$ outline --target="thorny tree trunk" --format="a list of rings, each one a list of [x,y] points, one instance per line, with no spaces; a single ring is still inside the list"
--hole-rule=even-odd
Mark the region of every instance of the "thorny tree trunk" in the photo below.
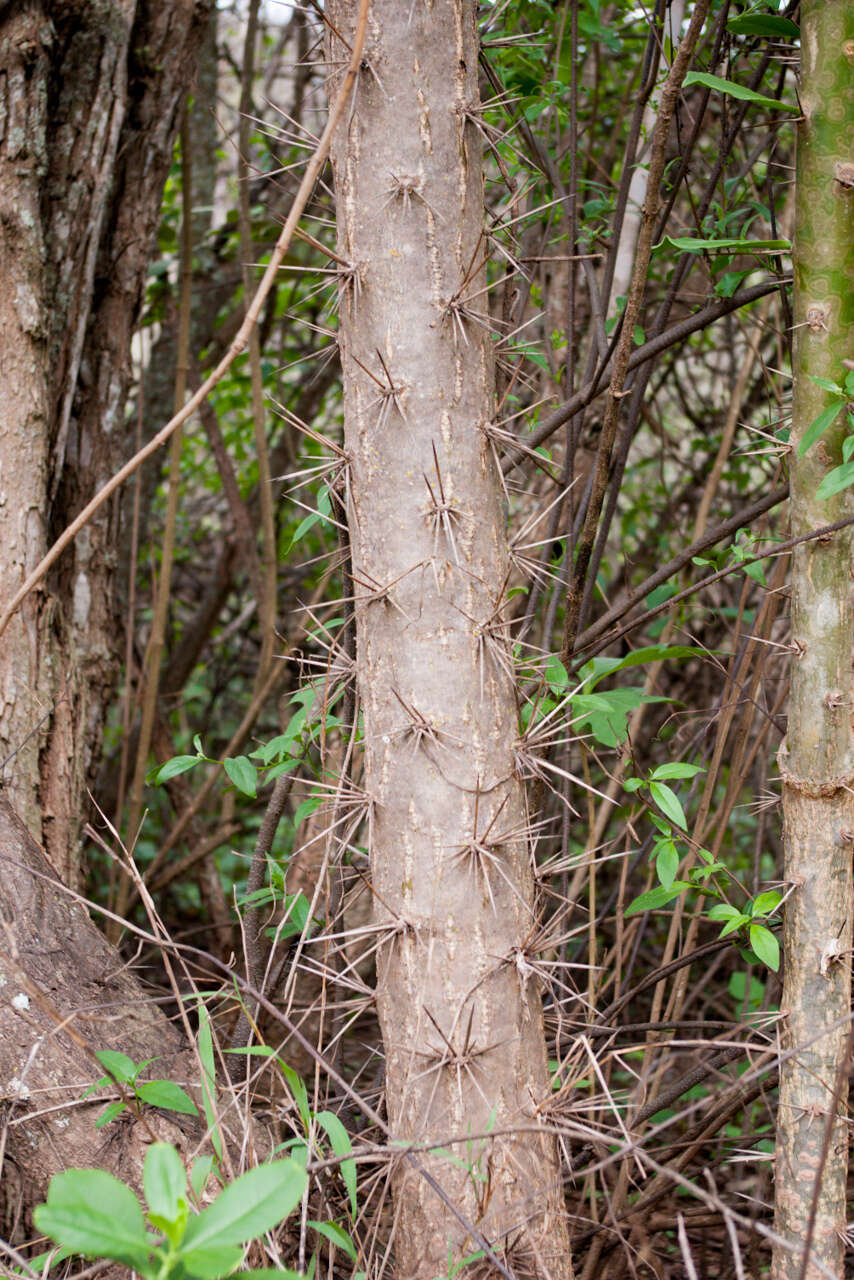
[[[782,1061],[775,1170],[777,1228],[796,1250],[776,1249],[773,1270],[776,1280],[843,1274],[847,1165],[847,1072],[844,1060],[850,1008],[850,950],[852,943],[852,842],[854,838],[854,680],[854,598],[852,594],[852,532],[849,528],[795,550],[792,575],[792,674],[787,744],[781,753],[785,839],[785,879],[794,887],[785,908]],[[803,115],[798,138],[795,273],[794,447],[829,401],[829,394],[812,379],[844,380],[843,360],[854,358],[854,110],[851,93],[854,64],[854,10],[847,0],[806,0],[801,8],[802,64],[800,99]],[[830,469],[841,462],[841,444],[851,424],[842,413],[833,428],[801,458],[791,455],[791,531],[795,537],[854,512],[854,489],[826,502],[816,497],[816,488]],[[802,1272],[802,1253],[815,1198],[810,1269]]]
[[[478,43],[473,0],[436,0],[431,4],[374,0],[353,112],[333,145],[339,252],[354,268],[342,285],[340,328],[358,636],[357,666],[365,729],[365,787],[372,803],[371,857],[376,914],[389,928],[378,966],[377,1000],[385,1048],[388,1115],[395,1139],[420,1143],[462,1141],[425,1162],[470,1222],[523,1273],[563,1280],[572,1274],[555,1144],[537,1124],[549,1087],[539,987],[526,975],[524,946],[534,921],[534,887],[523,789],[513,770],[517,720],[511,660],[502,616],[508,559],[499,483],[485,427],[493,412],[493,366],[486,320],[483,182],[478,131],[468,116],[478,111]],[[400,1276],[430,1280],[477,1246],[417,1173],[400,1168],[395,1248]],[[326,7],[333,31],[351,39],[355,4],[333,0]],[[340,67],[348,48],[334,33],[329,38],[330,67]]]
[[[207,4],[186,0],[166,5],[149,0],[72,0],[52,4],[25,0],[5,7],[0,22],[0,321],[0,601],[7,600],[44,551],[125,457],[124,404],[130,369],[129,351],[183,97]],[[3,636],[0,654],[0,779],[27,825],[69,885],[78,882],[78,826],[100,741],[103,712],[115,679],[120,629],[111,604],[118,507],[112,503],[82,532],[46,585],[26,602]]]

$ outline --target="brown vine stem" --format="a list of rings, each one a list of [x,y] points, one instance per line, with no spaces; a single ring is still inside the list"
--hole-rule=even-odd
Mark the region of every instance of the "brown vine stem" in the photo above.
[[[149,457],[158,450],[191,415],[224,376],[237,356],[246,348],[249,335],[257,321],[306,205],[328,155],[333,134],[346,108],[362,59],[370,0],[361,0],[351,55],[341,88],[332,106],[327,123],[316,149],[308,164],[290,212],[283,226],[266,269],[239,330],[221,361],[191,398],[149,442],[118,470],[63,532],[18,590],[0,618],[0,637],[19,607],[81,530],[110,497],[138,468]]]

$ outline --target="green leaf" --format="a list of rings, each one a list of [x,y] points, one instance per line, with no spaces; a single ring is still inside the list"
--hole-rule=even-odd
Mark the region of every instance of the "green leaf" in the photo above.
[[[222,1277],[230,1275],[239,1265],[243,1257],[243,1248],[239,1246],[212,1246],[188,1250],[181,1249],[178,1256],[184,1267],[184,1274],[196,1280],[218,1280]]]
[[[191,769],[201,762],[201,758],[197,755],[178,755],[148,773],[145,780],[151,785],[159,785]]]
[[[323,802],[324,796],[319,793],[310,797],[299,805],[294,815],[293,822],[296,827],[319,808]]]
[[[707,652],[696,646],[674,645],[669,646],[652,645],[642,647],[621,658],[597,657],[584,664],[581,673],[583,681],[592,690],[605,676],[614,674],[618,671],[653,662],[692,656],[708,657]]]
[[[140,1099],[149,1105],[189,1115],[198,1115],[198,1111],[193,1101],[184,1089],[170,1080],[154,1080],[142,1084],[137,1087],[137,1092]]]
[[[100,1129],[104,1127],[119,1115],[127,1109],[127,1105],[122,1101],[117,1101],[107,1105],[104,1110],[100,1113],[95,1122],[95,1128]]]
[[[355,1247],[348,1233],[338,1225],[332,1222],[322,1223],[310,1220],[308,1224],[333,1244],[344,1251],[354,1263],[358,1260]]]
[[[698,252],[759,253],[787,251],[791,248],[790,242],[786,240],[727,238],[668,237],[655,247],[660,249],[665,243],[682,252]]]
[[[223,1149],[215,1103],[215,1064],[213,1044],[209,1016],[201,998],[198,1003],[198,1014],[199,1020],[198,1043],[199,1055],[202,1068],[201,1084],[203,1105],[206,1123],[211,1137],[211,1143],[218,1159],[222,1159]]]
[[[827,499],[844,490],[854,484],[854,462],[848,462],[833,469],[826,474],[820,483],[816,491],[816,497],[820,499]]]
[[[695,777],[699,773],[705,771],[705,767],[679,762],[670,762],[657,767],[651,772],[650,778],[659,780],[686,779]]]
[[[791,110],[790,105],[760,94],[744,86],[711,74],[691,71],[686,75],[682,85],[686,87],[699,84],[740,100],[763,106],[769,109],[780,110]]]
[[[727,23],[727,29],[734,34],[741,35],[766,36],[770,38],[798,38],[800,34],[799,27],[789,19],[775,14],[753,13],[746,13],[730,18]]]
[[[681,804],[678,798],[671,788],[658,781],[650,781],[649,787],[652,798],[666,816],[683,830],[687,830],[687,820]]]
[[[725,903],[716,903],[706,913],[709,920],[715,922],[723,920],[730,920],[737,917],[741,918],[742,913],[735,906]]]
[[[248,796],[253,797],[257,796],[257,782],[258,776],[256,767],[245,755],[232,758],[226,758],[223,763],[225,772],[238,789]]]
[[[839,401],[826,407],[815,419],[805,433],[797,448],[797,457],[803,457],[806,451],[818,440],[837,418],[843,406],[843,402]]]
[[[843,398],[846,393],[842,386],[832,380],[812,375],[809,375],[810,380],[821,388],[829,391],[838,397]]]
[[[97,1050],[95,1055],[98,1060],[110,1073],[112,1078],[122,1083],[131,1083],[137,1071],[137,1067],[133,1060],[125,1054],[115,1050]]]
[[[644,912],[658,909],[668,904],[683,892],[692,888],[690,883],[682,881],[674,881],[668,889],[660,885],[634,899],[624,913],[626,917]]]
[[[677,849],[672,841],[664,841],[659,845],[656,860],[656,871],[660,882],[663,887],[669,890],[673,884],[678,870],[679,858]]]
[[[749,917],[737,911],[734,916],[726,922],[720,932],[719,937],[723,938],[738,930],[749,923]]]
[[[327,1110],[316,1113],[316,1120],[323,1128],[327,1134],[334,1153],[338,1156],[348,1156],[352,1151],[351,1141],[345,1127],[337,1115]],[[357,1173],[355,1159],[343,1159],[340,1165],[341,1176],[348,1192],[352,1217],[357,1218]]]
[[[307,1181],[307,1174],[292,1160],[286,1159],[253,1168],[225,1188],[216,1201],[188,1223],[184,1239],[184,1247],[189,1252],[201,1249],[208,1250],[230,1245],[242,1245],[278,1225],[300,1201]]]
[[[770,890],[762,893],[757,896],[752,906],[752,913],[753,917],[762,916],[766,916],[776,910],[782,900],[782,896],[777,890]]]
[[[757,957],[773,971],[778,972],[780,961],[780,950],[778,941],[774,934],[763,925],[752,924],[749,931],[750,944]]]
[[[290,1089],[300,1115],[306,1134],[310,1126],[311,1114],[309,1106],[306,1086],[302,1078],[296,1070],[279,1058],[279,1067]]]
[[[193,1163],[190,1175],[190,1182],[195,1196],[200,1199],[203,1193],[206,1182],[210,1174],[214,1162],[212,1155],[204,1155],[196,1158]]]
[[[569,680],[565,667],[558,656],[553,654],[549,656],[545,671],[545,678],[554,693],[559,694],[568,686]]]
[[[146,1232],[142,1211],[138,1201],[130,1189],[106,1171],[95,1169],[73,1169],[52,1177],[46,1203],[34,1209],[34,1220],[38,1230],[50,1236],[65,1248],[90,1258],[107,1258],[141,1270],[146,1267],[153,1245]]]
[[[168,1224],[178,1222],[186,1211],[187,1205],[186,1194],[187,1182],[185,1169],[178,1153],[170,1143],[157,1142],[150,1145],[146,1154],[143,1170],[143,1186],[150,1213]]]

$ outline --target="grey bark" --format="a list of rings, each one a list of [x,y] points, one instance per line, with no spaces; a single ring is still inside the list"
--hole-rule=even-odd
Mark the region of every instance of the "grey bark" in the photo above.
[[[377,998],[386,1056],[387,1106],[394,1136],[403,1142],[437,1143],[454,1134],[472,1141],[427,1157],[427,1167],[496,1250],[526,1273],[564,1280],[572,1270],[555,1143],[539,1120],[550,1093],[539,987],[525,972],[524,942],[534,923],[534,887],[524,788],[515,771],[513,747],[518,731],[512,664],[503,612],[508,560],[500,487],[484,426],[493,413],[493,366],[485,297],[483,177],[478,133],[466,117],[478,105],[478,41],[472,0],[436,0],[430,4],[375,0],[353,111],[332,145],[340,254],[351,264],[359,287],[342,280],[340,327],[350,492],[350,522],[357,601],[357,668],[365,731],[364,779],[371,809],[371,861],[377,918],[389,928],[378,964]],[[430,1280],[476,1247],[421,1177],[401,1166],[396,1182],[398,1275]],[[333,0],[327,7],[335,31],[351,36],[355,5]],[[347,49],[331,34],[328,49],[332,93]],[[516,1127],[513,1136],[480,1136]]]

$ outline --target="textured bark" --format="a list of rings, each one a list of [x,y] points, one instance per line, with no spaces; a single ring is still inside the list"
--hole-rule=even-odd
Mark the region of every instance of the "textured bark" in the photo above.
[[[190,78],[194,47],[206,6],[191,0],[68,0],[60,2],[4,5],[0,22],[0,387],[0,596],[7,600],[57,535],[110,475],[126,453],[124,402],[130,371],[130,337],[136,321],[176,130],[178,108]],[[151,1130],[181,1137],[171,1122],[123,1125],[119,1144],[94,1129],[92,1105],[77,1105],[82,1086],[98,1072],[84,1046],[120,1048],[137,1059],[158,1056],[158,1074],[184,1075],[178,1037],[85,915],[56,885],[56,872],[71,887],[79,881],[79,830],[122,636],[111,603],[119,508],[114,503],[86,527],[43,588],[31,595],[9,625],[0,647],[0,778],[23,823],[0,795],[0,1091],[7,1101],[0,1231],[42,1197],[51,1174],[70,1165],[108,1165],[137,1175]],[[10,1203],[9,1188],[17,1183],[22,1206]]]
[[[130,369],[130,337],[136,320],[176,129],[178,108],[191,75],[193,55],[207,4],[193,0],[167,5],[144,0],[78,0],[49,4],[32,1],[5,7],[0,23],[0,265],[6,283],[0,301],[0,375],[4,388],[0,435],[0,581],[10,593],[40,558],[46,546],[105,481],[126,454],[124,404]],[[119,508],[115,503],[87,526],[43,589],[33,594],[9,627],[0,652],[0,758],[13,803],[69,884],[79,876],[78,830],[87,786],[97,759],[104,708],[115,678],[120,631],[111,602]]]
[[[17,1243],[29,1236],[28,1210],[44,1197],[51,1175],[71,1166],[97,1166],[137,1181],[151,1133],[191,1150],[185,1134],[195,1127],[148,1109],[144,1119],[128,1114],[108,1130],[95,1130],[94,1119],[104,1104],[102,1094],[81,1105],[83,1089],[103,1073],[84,1047],[120,1050],[138,1061],[155,1057],[154,1076],[192,1083],[199,1077],[195,1057],[182,1048],[182,1040],[81,907],[62,890],[44,854],[0,795],[0,865],[5,890],[0,905],[0,1092],[4,1096],[2,1226],[18,1221]]]
[[[788,737],[781,752],[786,881],[794,886],[784,915],[783,1051],[775,1167],[777,1229],[795,1249],[776,1248],[772,1267],[776,1280],[843,1274],[846,1213],[848,1080],[844,1061],[850,1009],[850,950],[852,943],[852,842],[854,838],[854,679],[854,600],[852,596],[852,532],[848,529],[797,548],[792,559],[792,667]],[[794,315],[796,339],[792,444],[796,446],[830,398],[812,379],[844,380],[843,360],[854,358],[854,190],[839,178],[854,153],[854,109],[850,92],[854,56],[854,11],[846,0],[806,0],[801,9],[802,75],[799,92],[803,115],[798,137]],[[793,537],[854,513],[854,490],[823,502],[814,495],[824,475],[842,461],[841,444],[851,424],[843,411],[834,426],[801,458],[791,455],[791,530]],[[801,1269],[814,1204],[810,1264]]]
[[[357,596],[358,676],[365,725],[365,785],[372,803],[371,862],[377,912],[389,931],[378,962],[378,1006],[386,1054],[387,1106],[393,1134],[401,1141],[446,1143],[449,1135],[473,1139],[427,1157],[427,1166],[472,1224],[523,1273],[565,1280],[571,1269],[558,1163],[552,1138],[537,1128],[539,1107],[550,1096],[539,988],[525,973],[523,946],[534,919],[534,891],[523,788],[514,771],[513,746],[518,730],[512,667],[502,613],[507,567],[505,524],[492,451],[481,429],[493,413],[493,365],[486,320],[481,154],[477,131],[465,118],[478,101],[478,47],[472,0],[435,0],[430,4],[375,0],[353,111],[333,145],[339,252],[358,272],[360,288],[343,288],[340,328],[351,502],[349,515]],[[398,1275],[430,1280],[477,1246],[418,1174],[400,1169],[397,1180],[398,1223],[395,1239]],[[336,0],[327,7],[333,30],[351,36],[355,4]],[[339,68],[347,51],[330,35],[329,66]]]

